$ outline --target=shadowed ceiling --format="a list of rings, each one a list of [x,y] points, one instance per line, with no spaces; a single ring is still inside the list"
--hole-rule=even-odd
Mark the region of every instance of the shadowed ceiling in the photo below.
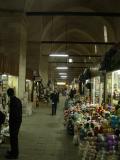
[[[101,58],[96,56],[102,55],[112,46],[107,44],[102,45],[96,44],[97,52],[95,52],[95,44],[85,44],[57,43],[59,44],[51,43],[41,43],[41,41],[64,41],[87,42],[104,42],[104,26],[108,27],[107,28],[108,38],[108,42],[114,42],[119,41],[120,33],[120,17],[90,16],[68,16],[62,15],[50,16],[42,14],[38,16],[26,16],[26,20],[27,40],[27,67],[33,70],[37,70],[39,66],[39,62],[40,54],[44,57],[49,55],[51,53],[61,53],[61,52],[69,54],[72,59],[74,63],[70,64],[66,63],[68,59],[48,58],[50,68],[51,68],[50,76],[52,75],[55,79],[59,79],[58,73],[55,68],[57,66],[61,66],[66,65],[70,67],[68,71],[68,77],[71,81],[74,77],[78,77],[80,73],[84,68],[89,67],[94,67],[100,62]],[[24,13],[26,15],[27,12],[73,12],[105,12],[109,13],[113,12],[118,13],[120,10],[120,1],[106,0],[102,1],[98,0],[0,0],[0,10],[2,14],[0,17],[1,18],[0,29],[0,53],[3,53],[9,56],[18,56],[19,50],[19,34],[18,30],[19,26],[19,20],[15,17],[11,18],[4,15],[9,11]]]

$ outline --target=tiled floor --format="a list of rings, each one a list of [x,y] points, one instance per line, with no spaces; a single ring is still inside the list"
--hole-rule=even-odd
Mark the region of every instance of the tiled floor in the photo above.
[[[83,160],[81,156],[79,151],[79,147],[74,146],[72,142],[72,136],[68,136],[64,127],[63,122],[63,97],[58,107],[57,114],[56,116],[51,116],[51,109],[50,105],[41,105],[41,107],[37,109],[36,110],[31,117],[27,117],[23,119],[23,122],[20,133],[20,160]],[[1,145],[0,148],[0,160],[4,160],[4,156],[5,152],[8,147],[8,145]],[[117,160],[116,159],[112,159],[111,157],[107,159]],[[88,159],[89,160],[89,156]]]

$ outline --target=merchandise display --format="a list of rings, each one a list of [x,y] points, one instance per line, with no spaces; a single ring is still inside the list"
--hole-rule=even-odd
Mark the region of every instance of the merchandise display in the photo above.
[[[18,77],[16,76],[8,75],[8,88],[14,88],[15,94],[17,97],[18,95]]]
[[[91,92],[92,102],[94,104],[100,104],[102,100],[100,98],[100,77],[98,76],[96,77],[95,77],[91,79],[92,84],[92,88],[91,86],[92,90]]]
[[[88,155],[91,159],[92,160],[96,157],[96,159],[101,159],[102,156],[104,160],[105,158],[109,154],[113,155],[119,153],[119,148],[120,128],[120,118],[116,113],[114,106],[107,105],[103,106],[98,104],[90,104],[87,100],[86,102],[86,98],[81,98],[80,96],[79,101],[74,99],[67,98],[65,102],[64,115],[64,120],[67,131],[68,134],[73,135],[73,144],[75,145],[79,145],[80,147],[80,152],[83,153],[83,160],[87,160]]]
[[[45,85],[44,87],[43,82],[41,77],[36,77],[33,83],[32,94],[33,103],[34,107],[38,107],[39,106],[39,102],[48,103],[49,102],[50,94],[50,87],[48,83],[46,87]]]
[[[9,118],[8,107],[7,104],[5,110],[1,105],[0,110],[5,116],[4,122],[0,125],[0,144],[6,142],[6,139],[10,137],[9,130]]]
[[[120,83],[119,85],[120,79],[120,70],[116,70],[118,71],[108,72],[106,76],[107,88],[106,90],[107,94],[106,92],[107,96],[106,99],[109,103],[116,104],[117,104],[120,99]]]

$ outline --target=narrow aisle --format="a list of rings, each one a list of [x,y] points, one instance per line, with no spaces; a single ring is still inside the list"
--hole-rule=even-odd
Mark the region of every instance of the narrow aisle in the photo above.
[[[56,116],[51,116],[51,110],[50,106],[44,105],[38,109],[36,113],[35,112],[33,116],[24,119],[23,125],[21,129],[20,140],[20,160],[59,160],[63,159],[68,160],[80,159],[78,156],[77,149],[72,143],[72,137],[67,135],[63,125],[63,110],[64,98],[61,98],[58,108]]]

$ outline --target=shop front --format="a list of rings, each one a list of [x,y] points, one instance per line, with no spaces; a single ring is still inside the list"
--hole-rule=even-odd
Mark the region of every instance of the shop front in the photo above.
[[[120,70],[115,70],[117,71],[110,72],[106,74],[106,102],[112,104],[116,105],[120,99]]]
[[[101,65],[100,70],[104,72],[106,72],[105,89],[105,103],[109,104],[116,105],[120,99],[120,44],[117,44],[112,47],[111,47],[109,51],[107,52],[106,53],[102,62],[101,61]]]
[[[101,90],[100,76],[98,76],[91,79],[91,99],[93,104],[100,104],[102,99],[101,92],[102,88]]]

